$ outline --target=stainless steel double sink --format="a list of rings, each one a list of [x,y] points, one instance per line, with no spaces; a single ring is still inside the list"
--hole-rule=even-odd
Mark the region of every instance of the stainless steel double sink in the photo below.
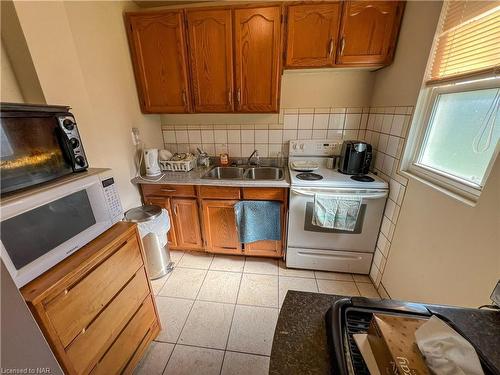
[[[283,168],[275,167],[263,167],[246,166],[242,167],[215,167],[213,168],[202,176],[203,179],[232,180],[275,180],[273,181],[283,180],[284,176],[284,172]]]

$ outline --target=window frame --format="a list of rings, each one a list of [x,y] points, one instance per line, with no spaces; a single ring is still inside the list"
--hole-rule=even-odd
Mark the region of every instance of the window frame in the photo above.
[[[471,81],[458,80],[429,86],[424,86],[421,91],[418,99],[414,117],[402,163],[403,168],[402,172],[425,182],[453,196],[457,196],[468,203],[475,203],[478,199],[485,185],[500,150],[500,141],[495,145],[495,149],[480,184],[476,184],[453,175],[418,163],[418,161],[423,151],[423,147],[431,125],[437,106],[437,100],[440,94],[456,93],[486,89],[496,88],[500,88],[500,78],[495,76]]]

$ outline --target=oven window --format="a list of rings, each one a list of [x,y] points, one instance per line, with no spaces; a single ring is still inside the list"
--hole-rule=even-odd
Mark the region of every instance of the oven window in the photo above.
[[[1,222],[1,239],[6,250],[16,269],[20,269],[96,223],[92,208],[86,190],[82,190],[42,206]]]
[[[349,231],[330,228],[325,228],[318,226],[312,224],[313,215],[314,209],[314,202],[306,202],[306,208],[304,226],[304,230],[314,232],[332,233],[351,234],[358,234],[362,233],[364,218],[366,210],[366,204],[362,204],[359,212],[354,231]]]
[[[6,193],[47,181],[68,174],[72,172],[71,162],[63,152],[64,147],[62,143],[61,131],[57,119],[53,117],[3,117],[0,124],[0,158],[1,192]]]

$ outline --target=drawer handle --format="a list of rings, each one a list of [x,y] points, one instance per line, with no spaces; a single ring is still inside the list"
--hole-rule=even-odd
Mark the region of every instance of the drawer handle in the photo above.
[[[164,188],[160,189],[162,192],[176,192],[176,189],[171,189]]]

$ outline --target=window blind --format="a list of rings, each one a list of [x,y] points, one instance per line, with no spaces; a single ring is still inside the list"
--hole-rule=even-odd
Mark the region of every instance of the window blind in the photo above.
[[[446,1],[438,28],[437,39],[434,48],[432,59],[427,72],[426,83],[430,84],[491,73],[498,73],[500,69],[500,1]]]

